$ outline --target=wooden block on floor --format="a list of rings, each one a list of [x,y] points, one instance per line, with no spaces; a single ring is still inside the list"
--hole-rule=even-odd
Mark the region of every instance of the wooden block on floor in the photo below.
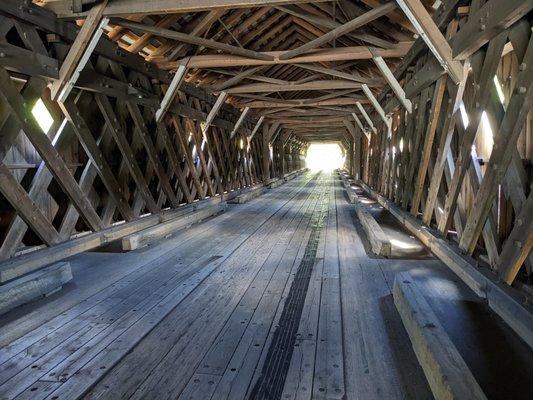
[[[267,189],[263,186],[258,186],[247,191],[229,201],[230,203],[235,204],[242,204],[247,202],[263,194],[266,190]]]
[[[199,209],[188,214],[164,222],[158,225],[132,234],[122,238],[122,246],[123,250],[133,250],[151,243],[165,237],[182,229],[186,228],[207,218],[225,211],[227,204],[226,202],[222,202],[215,205]]]
[[[304,173],[308,170],[307,168],[303,168],[303,169],[293,171],[284,175],[284,181],[288,181],[291,180]]]
[[[428,381],[430,387],[436,400],[486,399],[485,395],[466,364],[443,328],[427,301],[409,273],[396,274],[393,292],[394,302],[410,338],[414,351]]]
[[[282,179],[276,178],[272,179],[271,179],[267,185],[268,188],[271,189],[281,186],[281,185],[286,182]]]
[[[378,255],[387,257],[391,255],[391,243],[381,227],[363,205],[356,203],[355,207],[358,218],[365,231],[374,253]]]
[[[26,303],[35,299],[55,292],[61,289],[63,285],[72,280],[72,274],[69,262],[61,262],[9,282],[0,286],[0,316],[18,306]]]

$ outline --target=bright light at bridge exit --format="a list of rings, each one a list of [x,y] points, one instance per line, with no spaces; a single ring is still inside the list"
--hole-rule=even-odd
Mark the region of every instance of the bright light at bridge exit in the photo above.
[[[314,144],[311,144],[307,151],[306,164],[307,168],[313,171],[332,171],[338,168],[342,168],[344,164],[344,158],[340,146],[337,144],[329,144],[318,143]]]

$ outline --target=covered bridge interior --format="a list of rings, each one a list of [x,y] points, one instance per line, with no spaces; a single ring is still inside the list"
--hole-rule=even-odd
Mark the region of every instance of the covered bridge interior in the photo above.
[[[533,286],[532,107],[533,41],[531,23],[533,0],[524,0],[0,0],[0,399],[530,399],[533,392]]]

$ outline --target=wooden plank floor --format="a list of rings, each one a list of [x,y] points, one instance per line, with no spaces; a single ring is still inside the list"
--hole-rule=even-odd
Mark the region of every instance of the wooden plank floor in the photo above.
[[[244,205],[232,205],[225,213],[152,246],[127,253],[86,253],[71,259],[75,281],[52,297],[22,307],[0,319],[0,399],[244,399],[248,398],[323,399],[429,399],[433,398],[393,303],[391,291],[395,272],[406,270],[425,283],[436,299],[476,302],[476,298],[438,261],[428,256],[421,260],[370,258],[352,206],[346,202],[340,183],[333,176],[308,173]],[[437,303],[438,317],[445,317],[450,311]],[[302,268],[311,265],[306,276]]]

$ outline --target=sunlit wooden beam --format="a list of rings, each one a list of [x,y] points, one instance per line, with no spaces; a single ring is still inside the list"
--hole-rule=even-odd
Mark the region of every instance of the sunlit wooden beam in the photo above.
[[[102,18],[102,14],[108,0],[106,0],[91,9],[85,21],[61,66],[59,73],[59,79],[52,84],[51,91],[51,96],[54,101],[64,102],[68,96],[97,44],[103,32],[103,28],[108,24],[109,20],[106,18]]]
[[[391,120],[385,113],[383,109],[369,88],[366,84],[362,84],[362,88],[365,94],[374,108],[380,116],[381,118],[389,129],[390,129],[391,125]]]
[[[215,103],[209,113],[204,124],[203,123],[202,131],[203,135],[205,135],[209,127],[212,123],[218,112],[224,103],[225,100],[227,96],[227,93],[223,91],[219,95]]]
[[[231,133],[230,134],[230,139],[234,137],[239,128],[242,124],[246,116],[250,109],[250,107],[245,107],[239,118],[236,123]]]
[[[377,56],[372,58],[375,63],[388,83],[400,102],[405,108],[409,113],[412,113],[412,104],[410,100],[406,98],[405,92],[384,60],[381,56]]]
[[[398,4],[424,41],[430,50],[450,76],[453,81],[457,84],[461,82],[463,74],[463,70],[461,62],[454,60],[452,56],[452,50],[448,42],[435,23],[420,0],[396,0]]]
[[[164,96],[160,106],[156,113],[156,121],[159,122],[161,121],[168,110],[170,105],[174,99],[186,73],[187,69],[186,65],[180,65],[177,70]]]
[[[261,116],[257,122],[252,132],[249,137],[249,140],[252,140],[259,128],[263,122],[265,118],[265,116]]]

